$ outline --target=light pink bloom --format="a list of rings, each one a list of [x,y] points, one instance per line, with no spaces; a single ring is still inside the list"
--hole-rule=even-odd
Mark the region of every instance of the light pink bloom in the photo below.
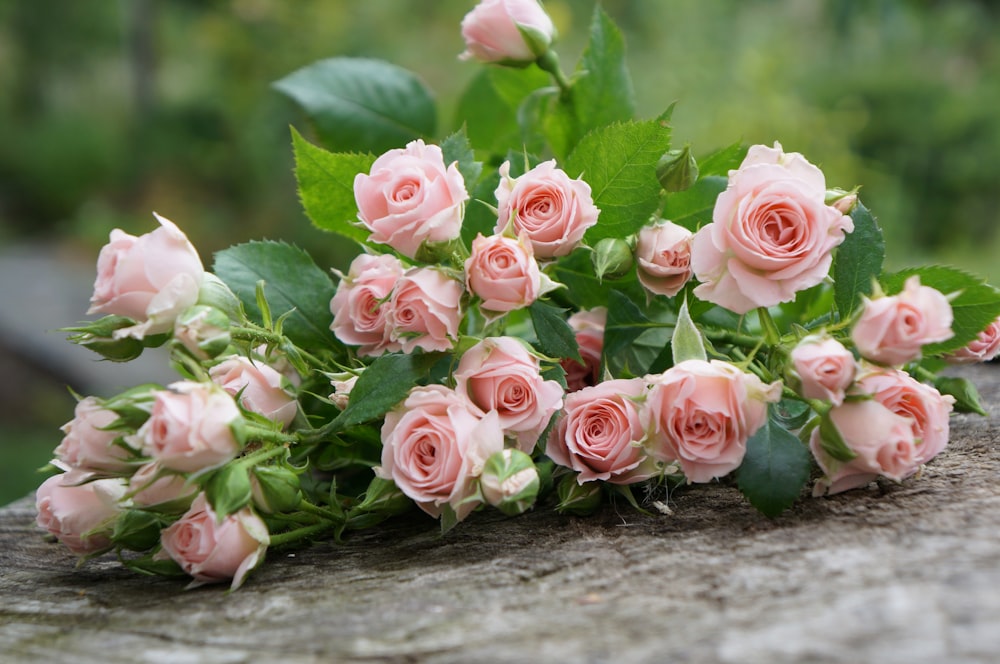
[[[471,58],[486,63],[523,64],[532,62],[544,53],[555,37],[555,28],[550,18],[536,0],[483,0],[464,17],[461,24],[461,31],[467,49],[459,57],[464,60]],[[531,36],[527,40],[522,30],[528,31]]]
[[[194,472],[220,466],[236,456],[241,448],[231,427],[241,418],[239,409],[231,396],[217,386],[188,381],[171,384],[170,389],[156,392],[150,417],[137,432],[136,437],[143,447],[143,452],[159,462],[162,467],[183,472]]]
[[[359,377],[358,375],[346,373],[331,375],[331,385],[334,391],[328,397],[334,404],[338,408],[342,410],[346,408],[349,402],[351,392]]]
[[[607,312],[606,307],[596,307],[589,310],[582,310],[570,316],[567,322],[574,332],[583,364],[568,358],[562,359],[561,364],[566,373],[567,392],[573,392],[587,386],[596,385],[600,380],[600,369]]]
[[[198,491],[197,486],[192,483],[188,483],[185,476],[163,469],[156,461],[140,466],[128,481],[131,501],[137,506],[144,507],[182,500],[191,501]]]
[[[200,257],[184,233],[170,221],[154,213],[161,227],[137,238],[118,229],[111,231],[109,243],[102,248],[98,258],[96,279],[88,313],[115,314],[136,320],[136,325],[114,331],[115,338],[132,337],[139,339],[170,330],[179,314],[197,301],[200,286],[205,273]]]
[[[838,406],[843,402],[846,389],[852,384],[856,371],[856,364],[853,354],[834,338],[806,337],[791,351],[791,359],[796,373],[801,382],[801,393],[805,398],[826,400]]]
[[[691,251],[692,233],[685,228],[669,221],[663,221],[656,224],[644,226],[638,233],[635,253],[638,265],[637,275],[641,284],[650,292],[671,297],[677,294],[692,276],[691,263]]]
[[[209,370],[210,379],[235,398],[239,394],[239,402],[246,410],[260,414],[287,427],[297,414],[297,400],[283,388],[283,375],[261,361],[254,361],[244,356],[231,356],[224,359]]]
[[[953,320],[953,313],[947,298],[937,290],[920,284],[918,275],[906,279],[903,291],[897,295],[880,297],[873,300],[864,299],[864,308],[852,331],[852,338],[860,354],[866,359],[885,365],[898,366],[919,358],[924,345],[949,339],[953,334],[951,327]]]
[[[352,262],[347,275],[342,278],[332,299],[330,307],[334,317],[330,328],[343,344],[360,346],[357,353],[362,356],[372,356],[400,350],[401,346],[390,339],[390,330],[387,316],[390,306],[387,301],[405,270],[400,260],[391,255],[378,255],[360,254]]]
[[[391,329],[390,338],[399,344],[404,353],[411,353],[418,347],[428,351],[443,351],[451,349],[458,336],[458,329],[461,317],[460,304],[463,291],[460,283],[434,268],[413,268],[403,275],[392,294],[388,320]]]
[[[847,402],[830,410],[829,416],[845,444],[857,456],[848,462],[837,461],[822,449],[820,427],[813,430],[809,447],[825,475],[814,487],[814,495],[833,494],[866,485],[880,475],[899,481],[916,472],[920,464],[911,418],[899,416],[876,400]]]
[[[381,465],[375,472],[381,478],[393,480],[400,490],[431,516],[440,516],[443,505],[449,505],[461,521],[476,507],[476,501],[468,499],[476,494],[476,479],[482,472],[486,459],[504,447],[503,434],[496,411],[484,413],[468,400],[454,391],[439,385],[414,388],[402,404],[386,414],[381,433],[383,445]]]
[[[646,381],[637,378],[609,380],[567,395],[564,411],[548,439],[545,453],[556,463],[578,472],[577,483],[601,480],[616,484],[629,484],[652,477],[656,471],[654,461],[639,444],[645,436],[644,426],[639,413],[639,402],[645,397]]]
[[[765,307],[793,300],[798,292],[818,284],[827,276],[832,261],[831,250],[843,242],[845,234],[853,231],[853,221],[834,207],[825,204],[825,179],[821,171],[797,153],[785,154],[777,142],[774,148],[758,145],[752,147],[738,170],[730,172],[728,188],[717,198],[713,213],[713,221],[695,233],[692,246],[692,268],[700,284],[694,291],[698,297],[740,314],[758,307]]]
[[[247,507],[220,520],[209,504],[204,494],[199,494],[187,512],[177,521],[161,533],[162,552],[156,556],[164,559],[168,557],[178,563],[185,572],[194,578],[193,586],[232,580],[231,588],[235,589],[241,586],[249,572],[262,562],[270,539],[266,524]]]
[[[117,414],[103,407],[100,401],[94,397],[87,397],[76,403],[74,418],[61,428],[65,435],[53,455],[61,461],[75,468],[94,471],[119,472],[127,470],[132,466],[129,460],[132,455],[129,448],[122,444],[122,432],[105,429],[120,418]]]
[[[687,360],[676,365],[659,376],[650,376],[651,386],[643,413],[649,439],[646,447],[654,457],[665,462],[677,461],[689,482],[705,482],[725,475],[740,466],[746,451],[746,442],[767,420],[767,402],[777,402],[781,388],[779,381],[766,386],[756,375],[745,373],[731,364],[719,361]]]
[[[500,168],[501,181],[496,190],[499,214],[496,233],[501,235],[510,224],[513,233],[519,236],[524,233],[532,245],[535,257],[544,259],[567,255],[580,244],[587,229],[597,223],[599,212],[592,199],[590,186],[581,179],[572,179],[551,160],[541,163],[516,179],[509,176],[510,164],[506,161]]]
[[[949,436],[949,416],[955,400],[951,395],[943,395],[932,386],[920,382],[905,372],[894,369],[873,369],[860,376],[855,386],[859,393],[872,395],[874,399],[896,414],[910,419],[916,444],[917,462],[923,465],[942,451],[947,444]]]
[[[405,149],[391,149],[376,159],[368,174],[360,173],[354,179],[354,190],[360,220],[371,232],[370,241],[388,245],[408,258],[414,258],[423,242],[445,242],[459,237],[464,213],[464,204],[469,197],[456,163],[445,166],[441,147],[429,145],[418,139],[407,144]]]
[[[540,362],[518,339],[511,337],[488,337],[465,351],[454,374],[457,393],[467,397],[483,411],[496,411],[504,433],[517,439],[518,448],[529,454],[552,416],[562,405],[563,390],[557,381],[545,380],[540,376]]]
[[[987,362],[1000,355],[1000,318],[997,318],[978,334],[976,339],[970,341],[967,345],[944,356],[947,362],[961,364]]]
[[[111,546],[111,534],[114,522],[121,510],[119,503],[125,493],[125,483],[118,478],[96,480],[80,484],[85,478],[84,473],[70,472],[50,477],[42,483],[36,491],[37,525],[46,530],[78,556],[99,552]]]
[[[485,237],[480,234],[473,240],[470,257],[464,263],[467,289],[482,300],[482,308],[488,311],[503,313],[526,307],[536,300],[541,291],[542,279],[538,265],[534,258],[532,247],[523,234],[518,240],[500,235]]]

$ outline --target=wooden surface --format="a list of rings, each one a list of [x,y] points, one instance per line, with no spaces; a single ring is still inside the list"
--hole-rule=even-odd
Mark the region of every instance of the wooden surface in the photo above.
[[[544,509],[513,519],[487,513],[475,514],[444,538],[438,536],[435,523],[416,514],[342,543],[321,542],[301,551],[274,553],[236,594],[214,586],[183,592],[183,583],[134,575],[108,555],[76,569],[74,557],[59,545],[46,542],[33,525],[34,505],[27,498],[0,511],[0,661],[145,662],[670,662],[996,662],[1000,649],[1000,365],[963,369],[981,387],[991,419],[961,415],[952,419],[952,442],[918,480],[882,484],[825,499],[804,498],[787,514],[773,521],[754,512],[733,488],[714,486],[688,488],[672,496],[673,515],[640,515],[624,504],[587,518],[562,517]]]

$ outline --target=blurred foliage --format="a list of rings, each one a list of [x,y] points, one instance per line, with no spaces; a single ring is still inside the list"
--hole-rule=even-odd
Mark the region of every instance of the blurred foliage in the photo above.
[[[281,237],[297,242],[332,264],[343,263],[333,239],[309,227],[295,198],[288,124],[302,125],[299,113],[269,86],[272,82],[318,59],[340,54],[382,58],[415,71],[438,96],[442,136],[460,123],[454,101],[479,66],[454,60],[463,47],[458,24],[472,0],[170,0],[133,0],[117,3],[68,3],[61,0],[1,0],[0,5],[0,215],[3,236],[60,233],[94,252],[115,225],[136,233],[149,230],[152,209],[179,222],[206,255],[229,244],[257,237]],[[994,174],[1000,170],[1000,45],[1000,9],[988,0],[829,0],[809,4],[792,0],[673,0],[606,0],[603,4],[625,31],[642,116],[652,117],[677,99],[675,136],[702,154],[737,140],[770,143],[776,139],[824,166],[830,183],[847,188],[863,182],[865,199],[887,229],[890,263],[949,258],[988,273],[1000,244]],[[594,0],[550,0],[545,4],[560,30],[563,61],[574,62],[581,48]]]

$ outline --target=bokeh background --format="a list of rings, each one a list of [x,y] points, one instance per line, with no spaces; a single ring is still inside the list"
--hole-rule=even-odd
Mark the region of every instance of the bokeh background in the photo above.
[[[209,265],[212,252],[238,242],[264,237],[288,239],[311,251],[321,265],[342,267],[348,260],[333,238],[310,227],[295,196],[288,125],[307,129],[295,107],[272,89],[271,82],[318,59],[339,55],[380,57],[418,72],[438,97],[440,137],[457,128],[456,99],[479,66],[455,59],[463,47],[458,26],[473,0],[150,0],[84,3],[61,0],[0,0],[0,505],[30,492],[41,479],[31,471],[46,462],[74,405],[67,387],[106,395],[147,379],[142,367],[128,375],[65,343],[56,328],[81,320],[86,309],[97,253],[115,226],[137,234],[153,229],[152,209],[172,219],[187,232]],[[653,117],[676,99],[675,143],[690,143],[697,155],[738,141],[782,144],[822,166],[830,184],[848,188],[863,183],[862,196],[886,230],[890,267],[942,261],[957,264],[1000,283],[1000,111],[1000,6],[990,0],[670,0],[606,0],[602,4],[624,31],[642,117]],[[558,49],[565,68],[572,68],[585,42],[594,0],[547,0],[560,34]]]

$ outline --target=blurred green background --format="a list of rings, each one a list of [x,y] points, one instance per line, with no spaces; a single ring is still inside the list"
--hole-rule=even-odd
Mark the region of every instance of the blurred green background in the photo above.
[[[114,226],[138,234],[153,229],[152,209],[174,220],[189,234],[208,264],[212,252],[234,243],[261,237],[289,239],[315,254],[320,265],[343,266],[347,259],[333,238],[311,228],[295,196],[288,124],[303,126],[298,111],[269,87],[272,82],[315,60],[340,54],[383,58],[419,73],[439,98],[439,136],[462,124],[454,111],[456,99],[479,65],[455,59],[463,47],[458,24],[473,0],[138,0],[82,3],[59,0],[0,0],[0,259],[40,252],[62,266],[77,265],[88,289],[97,253]],[[1000,6],[987,0],[713,0],[606,0],[603,5],[625,32],[641,116],[652,117],[676,99],[675,143],[690,142],[698,155],[739,140],[750,143],[778,141],[823,167],[831,186],[863,185],[862,196],[886,229],[889,266],[946,261],[999,281],[1000,223]],[[64,386],[79,381],[43,358],[29,356],[0,325],[0,483],[0,505],[26,494],[40,481],[31,471],[45,462],[62,435],[56,428],[72,416],[72,400]],[[594,0],[549,0],[545,5],[561,32],[558,49],[565,68],[571,70],[585,42]],[[75,323],[86,309],[86,296],[53,327]],[[2,311],[0,317],[23,319],[30,311]],[[0,291],[20,289],[18,280],[4,279]]]

